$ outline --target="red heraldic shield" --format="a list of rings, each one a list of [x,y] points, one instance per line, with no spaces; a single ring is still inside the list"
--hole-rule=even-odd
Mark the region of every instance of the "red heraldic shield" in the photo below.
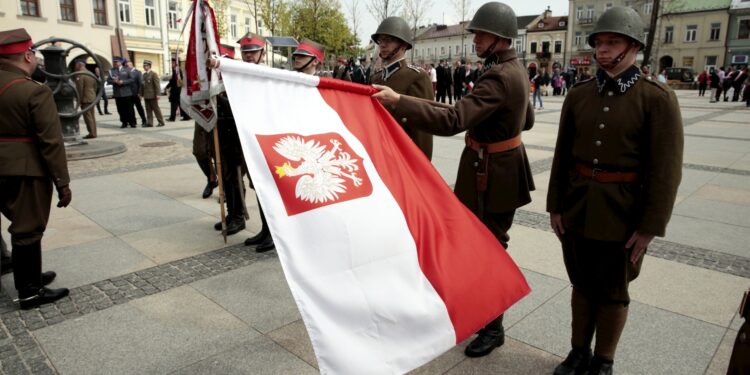
[[[299,134],[289,133],[285,134],[261,135],[256,136],[285,206],[288,215],[291,216],[321,207],[369,196],[372,192],[372,184],[365,170],[362,158],[356,154],[344,139],[338,133],[327,133],[303,136]]]

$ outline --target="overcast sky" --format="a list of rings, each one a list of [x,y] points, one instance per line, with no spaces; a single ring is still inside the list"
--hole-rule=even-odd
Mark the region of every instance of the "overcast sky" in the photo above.
[[[569,0],[546,0],[542,1],[532,0],[506,0],[502,1],[513,8],[517,16],[532,15],[536,15],[541,14],[548,5],[552,11],[553,16],[567,15]],[[454,24],[459,21],[459,17],[453,4],[453,0],[433,0],[433,5],[428,11],[423,24],[439,23],[440,24]],[[373,0],[360,0],[359,11],[360,25],[358,32],[362,44],[366,45],[369,40],[370,35],[377,29],[378,24],[374,17],[369,13],[365,5]],[[477,8],[490,1],[484,0],[470,0],[469,20],[472,16]],[[340,0],[343,6],[342,9],[348,20],[351,16],[350,8],[352,0]]]

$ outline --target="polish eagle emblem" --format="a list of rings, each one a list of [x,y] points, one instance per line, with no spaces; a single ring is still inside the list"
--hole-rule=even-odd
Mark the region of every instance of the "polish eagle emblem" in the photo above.
[[[341,195],[347,193],[348,185],[356,188],[362,186],[364,180],[357,175],[361,167],[357,164],[359,160],[343,149],[341,141],[334,138],[329,138],[330,149],[319,140],[313,139],[306,140],[296,135],[288,135],[279,139],[273,146],[273,150],[287,160],[281,166],[274,166],[275,172],[279,179],[290,177],[300,176],[294,190],[296,198],[314,204],[331,203],[339,199]]]

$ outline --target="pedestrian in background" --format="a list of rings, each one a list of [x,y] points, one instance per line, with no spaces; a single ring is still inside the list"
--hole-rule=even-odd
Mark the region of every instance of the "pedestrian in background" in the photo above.
[[[108,97],[105,90],[104,94],[98,99],[96,107],[99,114],[100,115],[107,115],[111,114],[108,110]],[[106,81],[105,77],[102,76],[99,67],[95,67],[95,75],[103,80],[103,82],[107,82]],[[103,112],[100,105],[102,101],[104,103],[103,106],[104,110]]]
[[[113,57],[113,67],[109,72],[107,80],[113,87],[113,95],[115,99],[117,110],[121,124],[121,128],[125,128],[129,126],[135,128],[136,124],[135,114],[132,101],[133,96],[132,87],[133,77],[130,72],[123,64],[126,60],[120,57]]]
[[[165,124],[158,102],[158,98],[160,93],[160,79],[158,73],[157,73],[151,69],[153,63],[149,60],[144,60],[143,66],[144,70],[143,79],[143,83],[140,94],[143,98],[146,106],[147,120],[143,126],[152,127],[153,125],[154,114],[155,113],[158,124],[157,126],[164,126]]]
[[[78,99],[81,110],[98,99],[97,84],[95,79],[88,74],[81,74],[75,76],[76,89],[78,94]],[[83,138],[88,139],[96,138],[97,136],[96,120],[93,105],[89,110],[85,111],[82,116],[86,125],[88,134]],[[90,73],[86,69],[86,63],[82,60],[76,60],[75,65],[75,70],[78,72],[85,72]]]
[[[140,126],[145,127],[147,123],[144,109],[141,102],[141,95],[143,83],[143,77],[141,72],[135,68],[132,61],[127,61],[127,66],[131,71],[133,78],[133,103],[138,114],[142,121]]]
[[[175,58],[173,58],[171,62],[172,66],[172,73],[169,82],[165,89],[169,90],[170,114],[168,121],[172,122],[176,121],[176,117],[177,109],[179,108],[181,117],[183,121],[190,120],[188,113],[181,107],[180,98],[183,82],[181,69],[179,67]]]
[[[698,86],[699,96],[704,96],[708,84],[709,78],[709,76],[706,70],[704,69],[699,75],[697,79],[698,81]]]
[[[453,73],[453,91],[454,101],[457,102],[462,98],[464,89],[464,82],[466,74],[465,60],[462,59],[455,62],[455,67]]]

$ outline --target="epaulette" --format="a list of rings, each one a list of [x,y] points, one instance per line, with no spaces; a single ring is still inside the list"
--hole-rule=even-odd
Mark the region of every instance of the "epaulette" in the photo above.
[[[594,81],[596,80],[594,79],[596,78],[592,77],[591,78],[581,81],[580,80],[575,83],[572,87],[576,87],[580,85]]]
[[[657,87],[663,91],[667,92],[671,91],[671,89],[667,84],[659,82],[651,76],[644,77],[644,81],[651,83],[652,85]]]
[[[36,84],[42,86],[40,85],[44,85],[44,83],[40,82],[35,80],[29,76],[25,76],[26,79],[31,82],[36,83]]]
[[[407,64],[407,67],[419,73],[425,73],[426,71],[422,68],[416,65],[411,64]]]

